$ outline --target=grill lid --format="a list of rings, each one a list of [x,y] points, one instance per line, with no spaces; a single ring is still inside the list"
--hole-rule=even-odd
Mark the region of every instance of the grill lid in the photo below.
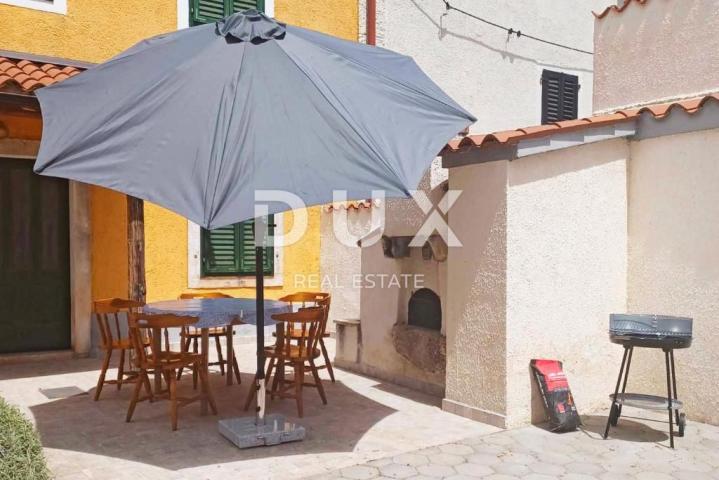
[[[673,337],[692,338],[692,318],[661,315],[641,314],[611,314],[609,331],[610,335],[653,337]]]

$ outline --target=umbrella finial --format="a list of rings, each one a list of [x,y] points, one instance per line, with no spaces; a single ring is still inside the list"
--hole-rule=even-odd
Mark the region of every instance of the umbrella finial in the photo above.
[[[285,24],[278,22],[274,19],[254,9],[250,9],[243,12],[233,14],[217,22],[218,33],[226,37],[229,36],[241,41],[264,41],[272,39],[279,39],[284,37],[286,28]]]

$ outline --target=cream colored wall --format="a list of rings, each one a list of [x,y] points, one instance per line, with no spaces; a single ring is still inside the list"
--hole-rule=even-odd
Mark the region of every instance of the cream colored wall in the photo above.
[[[624,138],[522,158],[509,163],[508,177],[507,237],[507,427],[545,419],[540,397],[532,391],[535,383],[528,366],[533,357],[562,360],[580,413],[586,414],[607,407],[607,394],[613,390],[613,369],[619,365],[621,349],[609,342],[607,335],[609,313],[626,311],[627,239],[626,188],[626,164],[630,150]]]
[[[447,357],[446,390],[443,408],[477,419],[501,425],[506,411],[506,268],[507,175],[508,162],[499,161],[450,169],[449,177],[450,188],[464,191],[449,213],[449,225],[464,246],[449,249],[447,269]]]
[[[688,350],[676,350],[678,393],[691,420],[719,424],[719,280],[719,187],[719,129],[663,137],[632,143],[629,173],[629,280],[628,301],[629,311],[690,316],[694,318],[694,343]],[[666,390],[663,354],[659,351],[638,348],[633,361],[628,390],[664,394]]]
[[[371,210],[366,208],[356,209],[352,208],[320,213],[320,269],[321,281],[325,284],[321,290],[329,292],[332,296],[332,300],[330,312],[330,330],[334,332],[334,319],[360,319],[360,298],[361,290],[355,286],[355,277],[361,274],[361,248],[355,243],[351,246],[345,245],[336,238],[333,227],[334,219],[344,215],[348,231],[352,237],[360,238],[369,232],[371,223]]]
[[[595,21],[594,89],[594,110],[599,111],[681,97],[697,96],[702,92],[719,90],[719,77],[717,71],[719,58],[719,0],[653,0],[642,4],[635,2],[620,14],[610,13],[604,18]]]

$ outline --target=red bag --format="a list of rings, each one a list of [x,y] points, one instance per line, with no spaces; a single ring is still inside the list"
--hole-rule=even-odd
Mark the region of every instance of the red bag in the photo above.
[[[581,423],[568,383],[566,376],[563,371],[561,362],[556,360],[532,359],[530,364],[542,396],[551,431],[574,431]]]

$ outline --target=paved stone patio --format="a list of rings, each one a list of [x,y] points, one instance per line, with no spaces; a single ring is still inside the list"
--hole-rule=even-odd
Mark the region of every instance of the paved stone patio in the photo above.
[[[219,374],[211,375],[220,416],[200,416],[198,403],[181,408],[178,432],[171,432],[167,401],[138,404],[132,423],[126,424],[124,419],[131,391],[127,386],[119,391],[107,384],[98,403],[91,398],[99,371],[99,361],[95,359],[50,361],[0,366],[0,396],[21,407],[38,426],[50,466],[57,480],[122,479],[142,480],[255,479],[283,479],[310,476],[393,455],[496,431],[497,429],[443,412],[439,407],[439,399],[347,372],[336,371],[337,383],[325,382],[329,405],[323,406],[316,391],[308,388],[305,393],[305,417],[298,421],[293,400],[276,400],[270,404],[269,411],[283,413],[307,427],[307,437],[303,442],[250,450],[238,450],[217,433],[217,419],[247,415],[241,408],[252,379],[253,355],[253,344],[240,344],[236,347],[243,372],[243,385],[227,387]],[[180,394],[191,394],[191,380],[188,374],[181,383]]]
[[[454,480],[469,479],[510,480],[514,479],[543,480],[557,479],[572,480],[594,479],[611,480],[633,479],[640,480],[690,480],[719,479],[719,428],[690,422],[685,437],[676,439],[676,450],[668,449],[668,438],[664,431],[666,425],[635,418],[622,418],[608,441],[601,438],[606,420],[606,416],[588,416],[584,418],[585,426],[581,431],[559,434],[552,433],[538,427],[529,427],[472,437],[460,441],[376,460],[313,477],[313,480],[331,480],[410,479],[414,480],[449,479]],[[641,412],[624,407],[627,415]],[[642,412],[643,418],[659,418]]]
[[[467,479],[471,478],[540,480],[553,478],[572,479],[719,479],[719,428],[689,421],[685,438],[676,439],[677,450],[669,450],[665,423],[636,418],[647,413],[627,408],[609,440],[600,439],[607,418],[602,415],[584,417],[585,428],[576,432],[556,435],[536,426],[503,431],[440,411],[439,399],[347,372],[337,371],[337,384],[325,383],[330,405],[323,406],[314,390],[305,391],[306,418],[299,420],[309,431],[304,442],[250,450],[238,450],[217,433],[217,418],[247,415],[240,409],[252,377],[245,372],[242,386],[225,387],[223,376],[211,375],[220,416],[200,416],[198,403],[181,409],[179,431],[170,431],[167,402],[139,404],[132,424],[123,422],[131,389],[117,390],[107,385],[99,402],[91,401],[100,363],[95,359],[82,359],[0,366],[0,395],[20,407],[34,420],[41,435],[49,463],[57,480],[122,479],[142,480],[251,479],[313,478],[317,480],[338,479]],[[236,345],[242,370],[251,371],[253,350],[251,344]],[[275,401],[270,406],[270,411],[283,413],[297,421],[294,401]],[[189,376],[181,384],[186,395],[192,390]],[[665,421],[663,414],[655,419]]]

